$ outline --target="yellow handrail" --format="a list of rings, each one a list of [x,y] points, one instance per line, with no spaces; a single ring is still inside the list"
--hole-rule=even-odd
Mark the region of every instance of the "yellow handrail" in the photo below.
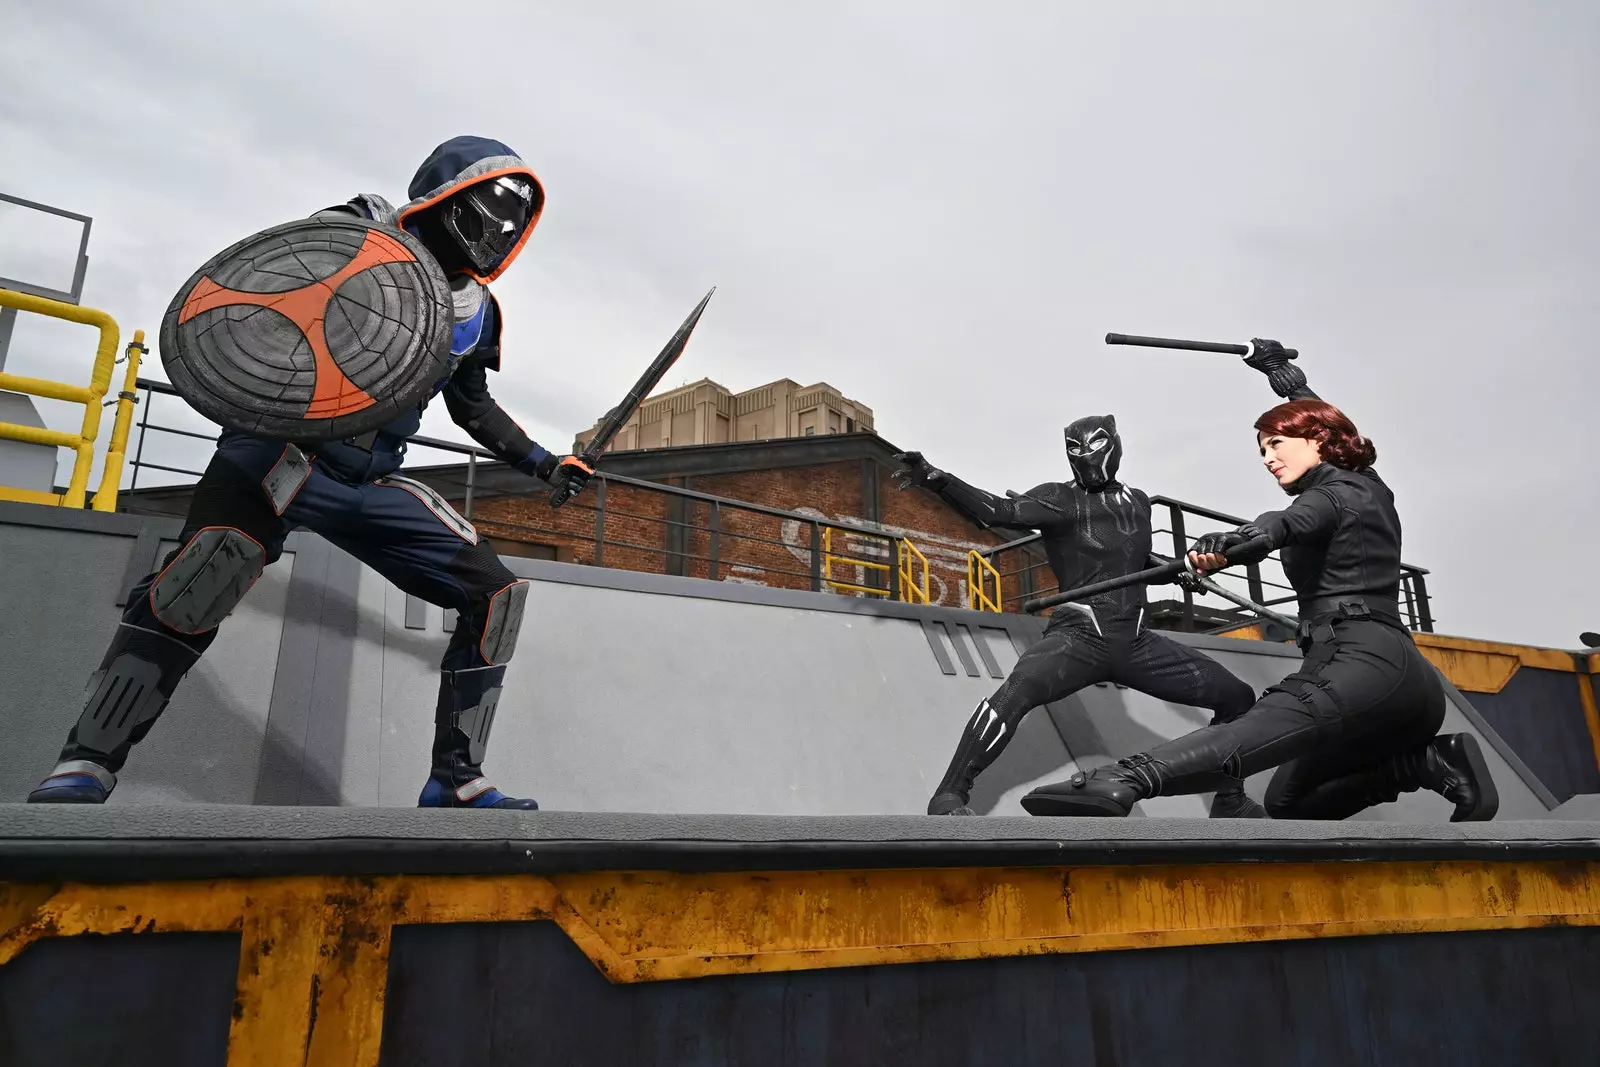
[[[97,327],[100,336],[90,383],[87,388],[0,371],[0,390],[83,404],[86,408],[80,432],[75,435],[0,421],[0,438],[71,449],[77,454],[67,492],[59,494],[0,487],[0,499],[49,504],[75,508],[84,507],[104,397],[109,388],[118,350],[119,328],[114,319],[105,312],[60,301],[0,288],[0,306]],[[110,462],[96,497],[98,510],[114,509],[117,481],[120,477],[121,455],[119,450],[115,473]],[[127,405],[131,423],[131,400],[119,401],[118,424],[123,422],[123,404]],[[137,372],[130,345],[130,375]],[[142,352],[143,348],[141,330],[134,338]],[[105,476],[114,476],[109,493]],[[126,443],[127,429],[122,427],[122,444]]]
[[[1003,594],[999,572],[993,566],[988,559],[973,549],[969,554],[968,585],[969,609],[983,611],[1002,612],[1001,602]],[[992,599],[988,594],[987,580],[992,575],[994,586],[994,595]]]
[[[142,357],[148,350],[144,343],[144,330],[137,330],[126,349],[126,369],[123,388],[116,401],[117,409],[110,438],[100,485],[91,502],[92,510],[110,512],[115,510],[137,396],[138,376]]]
[[[897,551],[900,573],[901,601],[927,604],[931,601],[929,584],[930,580],[928,562],[925,556],[907,539],[902,538],[897,545]],[[922,562],[922,581],[920,587],[915,583],[914,576],[913,559]]]
[[[833,553],[831,545],[831,537],[834,527],[825,527],[822,536],[823,554],[821,573],[823,584],[835,589],[887,597],[889,593],[888,589],[871,587],[834,580],[831,575],[831,567],[835,561],[888,573],[889,568],[888,564],[841,555]]]

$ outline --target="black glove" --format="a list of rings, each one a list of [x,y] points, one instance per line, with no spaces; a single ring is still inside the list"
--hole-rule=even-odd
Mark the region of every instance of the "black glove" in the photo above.
[[[1226,555],[1229,549],[1264,536],[1264,532],[1253,524],[1247,523],[1234,530],[1203,535],[1194,542],[1190,549],[1191,553],[1202,555],[1215,554]],[[1230,564],[1245,564],[1259,562],[1270,554],[1271,549],[1264,546],[1260,549],[1254,550],[1243,557],[1229,557]]]
[[[935,491],[945,484],[948,477],[946,473],[935,468],[928,464],[920,452],[897,453],[893,458],[903,465],[892,474],[900,490],[904,490],[915,486],[925,486]]]
[[[552,454],[548,456],[537,465],[534,472],[539,478],[555,486],[558,468],[562,471],[565,479],[563,503],[567,502],[576,497],[587,484],[593,473],[593,469],[575,455],[557,456]]]
[[[1208,591],[1201,578],[1189,570],[1178,573],[1177,584],[1183,589],[1194,594],[1200,594]]]
[[[1243,360],[1247,365],[1265,374],[1273,391],[1281,397],[1288,398],[1308,384],[1305,374],[1290,362],[1296,357],[1288,355],[1281,344],[1274,340],[1256,338],[1251,340],[1255,351]]]

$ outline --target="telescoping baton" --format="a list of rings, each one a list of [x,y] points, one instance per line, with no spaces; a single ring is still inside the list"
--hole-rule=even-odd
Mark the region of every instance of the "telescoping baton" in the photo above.
[[[1105,340],[1108,345],[1122,345],[1230,354],[1247,357],[1255,353],[1253,344],[1243,344],[1211,342],[1107,333]],[[1291,359],[1297,358],[1299,352],[1295,349],[1283,349],[1284,355]]]
[[[1024,612],[1031,614],[1052,607],[1139,584],[1160,584],[1186,571],[1194,573],[1186,554],[1183,558],[1155,567],[1028,601],[1023,604]],[[1233,564],[1239,557],[1270,548],[1266,537],[1262,537],[1231,547],[1224,555]]]

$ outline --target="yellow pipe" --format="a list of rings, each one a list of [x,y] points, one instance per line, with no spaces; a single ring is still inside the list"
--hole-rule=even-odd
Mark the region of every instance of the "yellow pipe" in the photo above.
[[[36,427],[0,422],[0,439],[7,439],[28,443],[75,449],[83,443],[78,435]]]
[[[900,569],[902,601],[913,603],[930,603],[929,572],[926,557],[908,539],[902,538],[896,546]],[[922,582],[920,587],[915,583],[913,559],[920,560],[923,568]]]
[[[90,402],[92,395],[89,388],[37,378],[0,372],[0,390],[26,394],[74,403],[85,404]]]
[[[127,348],[127,367],[124,380],[124,388],[117,401],[117,410],[109,442],[100,486],[93,499],[91,506],[93,510],[110,512],[115,510],[137,393],[138,376],[142,355],[147,351],[144,341],[144,330],[137,330]]]
[[[62,501],[59,494],[0,486],[0,500],[25,503],[42,504],[52,506],[59,506]]]
[[[87,391],[79,389],[68,395],[63,394],[72,387],[37,379],[0,374],[0,388],[8,388],[7,380],[19,381],[35,387],[42,386],[47,390],[36,394],[57,399],[66,399],[85,404],[85,413],[80,433],[73,443],[58,446],[75,448],[76,460],[67,491],[62,497],[61,506],[78,509],[84,507],[89,474],[93,459],[93,443],[98,430],[101,414],[101,401],[108,389],[115,364],[120,331],[114,319],[102,311],[0,288],[0,305],[97,327],[100,334],[91,381]],[[49,440],[23,437],[19,439],[49,444]]]
[[[118,329],[115,321],[107,312],[11,290],[0,288],[0,305],[97,327],[103,334],[110,331],[114,336]],[[108,368],[102,390],[109,385],[110,373]]]

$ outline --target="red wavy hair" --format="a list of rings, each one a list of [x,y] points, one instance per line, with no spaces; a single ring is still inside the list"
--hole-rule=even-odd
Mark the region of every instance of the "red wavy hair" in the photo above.
[[[1267,411],[1256,420],[1254,427],[1259,433],[1314,440],[1318,443],[1322,459],[1342,469],[1357,470],[1372,466],[1376,459],[1376,447],[1370,440],[1360,435],[1354,423],[1339,409],[1319,399],[1302,399],[1283,403]]]

